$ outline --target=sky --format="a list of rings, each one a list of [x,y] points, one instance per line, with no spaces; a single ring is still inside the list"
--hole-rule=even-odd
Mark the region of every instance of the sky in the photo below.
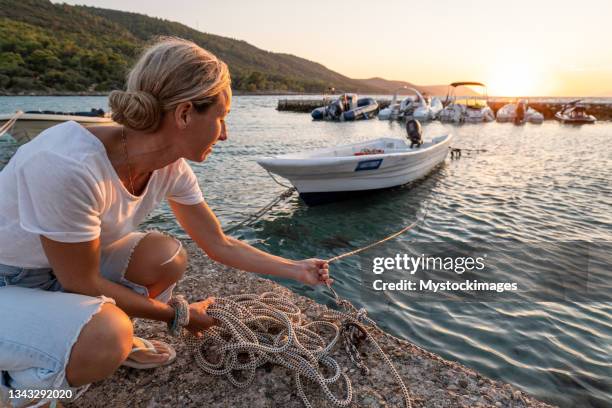
[[[317,0],[300,1],[292,0],[215,0],[129,0],[67,0],[67,4],[80,4],[136,12],[179,22],[201,31],[242,40],[268,51],[287,53],[318,62],[333,70],[352,78],[382,77],[386,79],[408,81],[418,85],[436,85],[459,81],[481,81],[487,83],[489,95],[520,96],[612,96],[612,1],[598,0],[535,0],[493,1],[468,0],[458,1],[442,0],[417,2],[408,0],[365,1]]]

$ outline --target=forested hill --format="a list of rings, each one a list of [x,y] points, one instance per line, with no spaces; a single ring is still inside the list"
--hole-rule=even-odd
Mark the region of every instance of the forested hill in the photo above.
[[[358,80],[354,80],[326,68],[320,64],[291,55],[264,51],[242,41],[200,32],[182,24],[139,14],[82,6],[72,6],[64,4],[54,4],[46,0],[0,0],[0,93],[34,92],[39,93],[70,92],[104,92],[121,87],[127,70],[133,62],[146,42],[157,35],[173,35],[192,40],[215,54],[229,64],[235,91],[269,91],[322,92],[330,86],[339,90],[376,93],[387,93],[388,89]]]

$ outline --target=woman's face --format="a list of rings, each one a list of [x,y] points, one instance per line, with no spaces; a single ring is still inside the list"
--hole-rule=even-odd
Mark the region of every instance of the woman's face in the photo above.
[[[213,147],[218,140],[222,141],[227,139],[227,133],[225,119],[230,110],[231,102],[231,90],[228,88],[220,93],[216,100],[215,104],[209,107],[205,112],[201,113],[197,112],[194,107],[191,108],[189,124],[185,130],[187,134],[185,135],[188,143],[187,150],[188,150],[186,158],[193,161],[203,162],[212,151]]]

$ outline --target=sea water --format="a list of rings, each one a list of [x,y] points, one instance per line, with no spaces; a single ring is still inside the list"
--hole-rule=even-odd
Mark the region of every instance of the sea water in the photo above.
[[[540,259],[529,252],[552,244],[578,242],[608,248],[612,238],[612,122],[574,127],[547,120],[543,125],[486,124],[455,126],[435,122],[424,125],[425,139],[451,131],[455,136],[452,146],[466,149],[459,160],[448,159],[426,178],[408,186],[351,201],[309,208],[295,196],[275,207],[252,227],[238,229],[233,235],[263,250],[292,259],[316,257],[326,259],[358,248],[392,233],[420,218],[416,228],[372,251],[330,265],[337,292],[366,309],[382,328],[446,358],[460,362],[492,378],[508,382],[545,401],[564,407],[608,407],[612,400],[612,303],[605,298],[553,301],[536,297],[528,301],[430,298],[416,299],[404,291],[385,292],[382,296],[364,296],[364,278],[372,274],[372,256],[406,254],[419,256],[422,249],[454,242],[473,244],[475,251],[488,245],[514,245],[514,251],[506,251],[495,266],[497,280],[513,280],[520,286],[529,286],[536,277],[528,272]],[[256,162],[257,158],[385,137],[405,137],[402,124],[375,120],[343,123],[313,122],[309,114],[276,112],[276,96],[235,96],[228,120],[228,141],[218,143],[205,163],[192,163],[207,201],[224,226],[239,222],[284,191]],[[0,113],[11,113],[17,109],[82,110],[107,106],[106,97],[0,97]],[[157,228],[186,238],[165,203],[151,214],[143,228]],[[293,282],[281,281],[290,288],[323,303],[332,305],[330,293],[323,288],[307,288]],[[0,140],[0,163],[5,163],[17,147],[6,136]],[[558,251],[553,254],[559,266],[574,262],[575,253]],[[610,272],[609,252],[600,254],[600,271]],[[407,378],[408,385],[419,378]]]

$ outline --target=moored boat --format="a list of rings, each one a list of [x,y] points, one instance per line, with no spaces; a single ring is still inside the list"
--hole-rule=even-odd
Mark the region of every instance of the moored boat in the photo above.
[[[595,116],[591,115],[586,112],[587,106],[580,101],[582,100],[575,100],[563,106],[562,110],[555,114],[556,119],[560,120],[562,123],[571,124],[591,124],[596,122]]]
[[[75,121],[86,127],[89,126],[102,126],[113,125],[116,123],[111,119],[109,114],[100,109],[92,109],[91,111],[85,112],[66,112],[44,111],[35,111],[17,112],[14,114],[0,114],[0,128],[8,125],[9,129],[5,129],[18,143],[22,144],[31,140],[44,130],[59,123],[67,121]]]
[[[312,119],[317,120],[350,121],[364,119],[369,119],[375,117],[379,107],[377,101],[370,97],[358,98],[356,94],[342,94],[340,97],[325,106],[314,109],[311,113]]]
[[[289,180],[295,187],[306,204],[315,205],[344,199],[353,195],[399,186],[423,177],[444,160],[448,153],[452,134],[446,134],[432,139],[418,147],[410,148],[406,140],[395,138],[380,138],[364,142],[339,146],[312,151],[282,155],[258,160],[258,164],[267,170]]]
[[[378,117],[381,120],[395,120],[404,118],[408,120],[412,119],[416,119],[420,121],[427,121],[435,119],[437,115],[443,108],[441,101],[437,97],[432,98],[427,95],[423,94],[416,89],[404,87],[403,89],[410,91],[415,94],[406,97],[400,102],[397,101],[398,97],[398,93],[395,93],[389,107],[380,110]]]
[[[416,107],[413,111],[411,118],[422,122],[425,121],[435,120],[443,109],[443,105],[438,97],[431,97],[424,94],[425,103],[420,106]]]
[[[485,84],[478,82],[456,82],[451,84],[444,104],[445,106],[439,115],[439,119],[443,122],[457,123],[474,123],[489,122],[495,120],[495,114],[488,105],[488,96]],[[483,88],[483,96],[470,96],[458,98],[456,94],[456,89],[463,86],[471,86]]]
[[[521,124],[527,122],[537,124],[541,124],[544,120],[544,115],[531,107],[526,99],[522,99],[515,103],[510,103],[503,106],[497,111],[496,118],[498,122],[512,122],[516,124]]]

